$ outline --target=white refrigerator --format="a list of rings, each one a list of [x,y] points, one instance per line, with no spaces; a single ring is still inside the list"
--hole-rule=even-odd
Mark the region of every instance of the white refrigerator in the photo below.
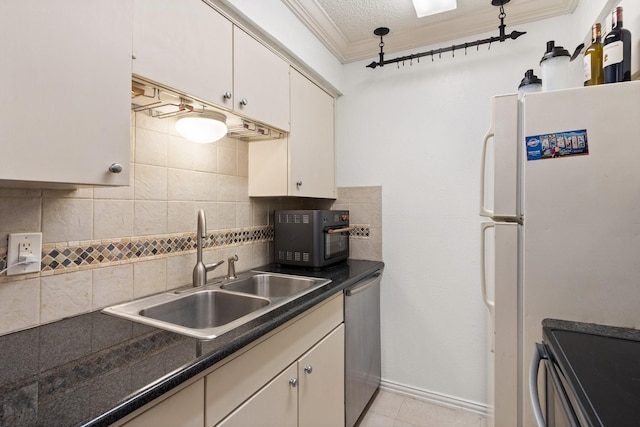
[[[491,98],[491,126],[482,144],[480,214],[484,218],[481,227],[482,293],[491,318],[488,390],[489,409],[493,416],[489,424],[497,427],[528,427],[534,425],[528,394],[528,371],[536,341],[541,341],[541,322],[545,317],[636,328],[640,328],[640,82],[623,83],[528,94],[520,102],[515,94]]]

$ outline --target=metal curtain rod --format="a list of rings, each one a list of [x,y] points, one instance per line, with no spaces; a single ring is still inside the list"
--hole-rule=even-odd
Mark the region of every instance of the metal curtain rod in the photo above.
[[[365,67],[374,69],[379,66],[381,67],[389,64],[417,60],[422,57],[431,56],[432,61],[435,54],[440,58],[442,53],[451,52],[454,57],[456,50],[463,50],[467,55],[467,49],[475,46],[478,50],[480,45],[489,44],[489,50],[493,42],[503,42],[510,39],[514,40],[527,32],[513,31],[509,34],[505,34],[505,28],[504,19],[506,15],[504,11],[504,5],[511,0],[492,0],[492,5],[501,7],[499,16],[500,22],[499,28],[500,34],[497,36],[493,36],[485,39],[481,39],[470,42],[450,46],[419,53],[404,56],[388,60],[384,60],[384,45],[383,36],[389,34],[389,29],[385,27],[380,27],[374,30],[374,34],[380,37],[380,45],[379,62],[374,61]]]

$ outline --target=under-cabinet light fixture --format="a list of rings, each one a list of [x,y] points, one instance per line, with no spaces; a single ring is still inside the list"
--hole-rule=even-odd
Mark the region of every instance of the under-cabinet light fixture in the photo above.
[[[210,111],[206,111],[202,113],[190,113],[181,117],[176,121],[175,128],[178,133],[187,140],[198,143],[212,143],[224,137],[227,133],[226,117],[224,114]]]
[[[456,9],[457,8],[457,4],[456,0],[413,0],[413,4],[418,18],[433,15],[444,12]]]

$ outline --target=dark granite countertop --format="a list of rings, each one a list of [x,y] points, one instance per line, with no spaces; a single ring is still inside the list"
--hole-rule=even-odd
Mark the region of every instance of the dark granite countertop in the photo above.
[[[383,262],[349,260],[317,272],[269,265],[255,270],[328,278],[333,281],[318,289],[210,341],[202,341],[104,314],[98,311],[81,315],[0,337],[0,426],[107,426],[169,391],[174,387],[200,373],[231,354],[317,304],[383,267]]]

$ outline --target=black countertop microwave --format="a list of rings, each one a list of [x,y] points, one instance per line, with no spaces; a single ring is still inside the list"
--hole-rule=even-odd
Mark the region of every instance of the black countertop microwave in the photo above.
[[[313,268],[321,268],[347,259],[349,255],[349,234],[352,229],[349,225],[349,210],[276,210],[274,214],[274,262],[279,264]]]

